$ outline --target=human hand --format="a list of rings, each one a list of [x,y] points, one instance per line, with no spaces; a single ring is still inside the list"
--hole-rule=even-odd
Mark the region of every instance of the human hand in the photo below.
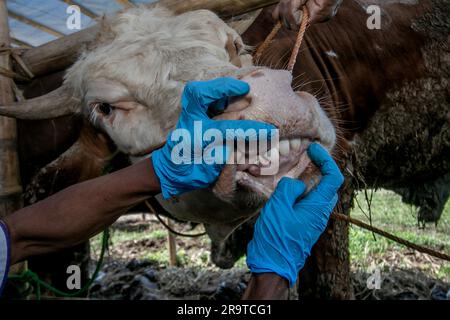
[[[291,30],[298,30],[301,20],[301,11],[303,6],[306,5],[309,15],[309,21],[311,24],[319,22],[323,22],[328,20],[336,14],[339,7],[343,0],[280,0],[273,12],[273,19],[276,21],[280,20],[284,25],[287,28]]]
[[[165,145],[152,153],[152,159],[155,172],[159,179],[163,196],[167,198],[195,189],[207,187],[216,180],[223,168],[231,152],[226,145],[226,140],[233,140],[246,139],[251,140],[258,139],[261,129],[266,130],[268,139],[271,135],[271,131],[276,128],[270,124],[249,120],[213,120],[207,116],[208,109],[223,110],[226,106],[228,98],[246,95],[249,91],[249,85],[245,82],[231,78],[220,78],[208,81],[191,82],[186,85],[181,98],[182,110],[176,128],[184,130],[177,133],[183,136],[180,146],[179,137],[173,141],[170,133]],[[209,129],[216,129],[222,134],[223,140],[208,142],[203,141],[203,134]],[[213,159],[206,156],[213,148],[216,152],[222,150],[222,155]],[[183,154],[180,158],[180,147],[192,151],[187,155]],[[254,135],[249,135],[247,129],[254,129]],[[229,136],[230,128],[235,136]],[[186,139],[185,134],[189,135],[191,139]],[[200,133],[198,128],[201,124]],[[197,122],[196,127],[193,122]],[[216,161],[219,157],[221,161]]]
[[[279,183],[275,191],[262,210],[255,225],[254,236],[247,248],[247,265],[253,273],[275,273],[287,279],[292,286],[296,282],[297,274],[304,264],[306,259],[310,254],[312,247],[326,227],[330,215],[338,200],[337,192],[344,180],[343,176],[335,162],[325,149],[317,143],[312,143],[308,149],[308,154],[311,160],[320,168],[322,175],[320,183],[303,198],[299,199],[306,189],[306,184],[302,181],[284,177]]]

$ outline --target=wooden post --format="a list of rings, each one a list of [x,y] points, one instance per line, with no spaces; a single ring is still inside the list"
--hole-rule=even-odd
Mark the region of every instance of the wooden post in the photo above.
[[[22,189],[20,179],[18,154],[17,153],[17,139],[16,120],[12,118],[0,117],[0,218],[5,216],[14,212],[22,207]],[[0,0],[0,46],[10,47],[10,42],[7,10],[5,0]],[[10,105],[14,100],[11,79],[0,75],[0,105]],[[11,69],[10,55],[6,53],[0,56],[0,67],[8,69]],[[26,263],[22,263],[12,267],[11,272],[19,272],[26,268]]]
[[[175,236],[171,231],[167,230],[168,234],[167,238],[168,242],[169,258],[169,265],[172,266],[176,266],[177,264],[176,245]],[[173,228],[172,222],[170,218],[167,218],[166,221],[167,225],[171,228]]]

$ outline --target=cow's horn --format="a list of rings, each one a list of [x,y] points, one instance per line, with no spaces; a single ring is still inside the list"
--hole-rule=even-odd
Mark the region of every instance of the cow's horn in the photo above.
[[[4,116],[27,120],[37,120],[54,118],[75,113],[78,104],[76,99],[73,98],[71,90],[64,85],[59,88],[42,96],[21,102],[18,102],[11,105],[0,106],[0,116]]]

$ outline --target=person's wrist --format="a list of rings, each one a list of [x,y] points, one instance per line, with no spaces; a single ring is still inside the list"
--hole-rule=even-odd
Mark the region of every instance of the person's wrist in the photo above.
[[[247,299],[252,300],[279,299],[286,299],[289,287],[288,280],[274,273],[263,273],[259,274],[254,274],[253,273],[242,299],[247,300]]]
[[[254,236],[247,249],[247,265],[251,272],[255,274],[274,273],[288,281],[291,286],[295,284],[299,269],[304,265],[304,259],[299,257],[292,256],[289,251],[281,252],[277,244],[265,241],[263,242],[258,241]],[[299,251],[303,254],[303,249]],[[300,250],[295,250],[293,251],[297,252]],[[256,238],[262,238],[261,236]]]
[[[288,259],[280,254],[278,259],[271,256],[260,257],[259,262],[252,262],[256,260],[250,260],[250,263],[247,264],[251,272],[255,274],[273,273],[284,279],[292,286],[296,283],[297,277],[299,271],[303,265],[303,263],[297,263],[294,261],[288,261]],[[302,266],[298,268],[299,264]]]
[[[167,184],[168,180],[165,173],[164,162],[169,160],[164,158],[164,151],[165,145],[164,147],[153,152],[150,158],[151,166],[156,178],[158,181],[162,195],[166,200],[172,196],[171,188]]]

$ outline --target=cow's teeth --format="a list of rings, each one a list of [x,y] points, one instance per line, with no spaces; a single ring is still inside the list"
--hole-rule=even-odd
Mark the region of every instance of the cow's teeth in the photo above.
[[[238,150],[236,154],[237,154],[236,157],[236,163],[239,164],[245,164],[245,153]]]
[[[300,138],[293,138],[295,139],[290,139],[289,141],[290,147],[293,151],[297,151],[300,150],[300,149],[302,142]]]
[[[263,155],[259,156],[259,162],[261,166],[266,166],[270,165],[270,160],[266,155]]]
[[[281,140],[279,143],[279,149],[280,155],[284,156],[288,156],[289,154],[289,140]]]

